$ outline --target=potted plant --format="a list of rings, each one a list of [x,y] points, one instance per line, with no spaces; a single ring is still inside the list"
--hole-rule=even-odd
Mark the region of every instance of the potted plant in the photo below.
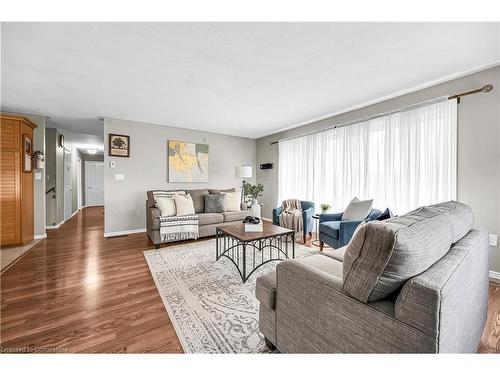
[[[254,204],[258,204],[258,202],[257,198],[263,194],[261,194],[264,190],[264,186],[260,183],[253,185],[247,182],[245,182],[243,186],[244,190],[244,193],[245,197],[249,197],[252,198],[252,203]]]
[[[330,204],[326,203],[324,203],[320,205],[320,207],[322,211],[323,214],[327,212],[331,207]]]

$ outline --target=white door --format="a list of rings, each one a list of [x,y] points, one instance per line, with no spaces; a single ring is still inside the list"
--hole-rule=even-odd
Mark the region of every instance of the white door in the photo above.
[[[78,209],[82,209],[82,161],[79,157],[77,160],[77,201]]]
[[[64,219],[66,220],[70,218],[72,214],[72,194],[71,177],[72,177],[71,170],[71,153],[65,149],[64,154]]]
[[[104,162],[89,161],[85,161],[85,176],[86,198],[86,206],[104,206]]]

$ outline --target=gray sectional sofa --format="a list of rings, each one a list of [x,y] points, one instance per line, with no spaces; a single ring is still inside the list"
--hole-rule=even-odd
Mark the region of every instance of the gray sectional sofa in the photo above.
[[[291,353],[370,353],[374,352],[393,353],[407,353],[476,352],[486,320],[489,280],[489,251],[486,231],[473,227],[473,213],[467,205],[452,201],[417,209],[407,214],[379,222],[370,222],[359,226],[350,243],[345,247],[334,251],[329,255],[315,254],[302,259],[288,260],[278,264],[274,271],[257,278],[256,295],[260,303],[259,327],[269,345],[277,347],[279,351]]]
[[[242,211],[238,211],[217,213],[204,213],[204,195],[211,194],[218,194],[222,192],[234,192],[235,188],[222,190],[216,189],[201,189],[187,190],[177,189],[174,191],[184,191],[192,196],[195,212],[198,216],[199,226],[199,237],[215,236],[215,227],[231,224],[235,222],[242,221],[246,216],[250,215],[250,211],[245,210],[245,205],[241,206]],[[154,244],[156,248],[159,248],[161,242],[160,237],[160,223],[159,221],[160,211],[155,205],[153,191],[148,191],[146,205],[146,223],[147,233],[149,237]]]

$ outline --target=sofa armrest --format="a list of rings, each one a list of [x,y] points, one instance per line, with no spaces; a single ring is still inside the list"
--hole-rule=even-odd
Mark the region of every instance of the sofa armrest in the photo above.
[[[306,234],[312,231],[313,225],[313,221],[312,217],[314,214],[315,209],[314,206],[307,209],[302,212],[304,234]]]
[[[339,233],[339,244],[340,246],[344,246],[348,244],[352,238],[353,235],[356,229],[362,222],[363,221],[342,221],[340,222]]]
[[[320,224],[321,222],[332,221],[341,221],[343,213],[343,212],[339,213],[323,214],[320,214],[319,220]]]
[[[146,224],[147,232],[149,232],[153,231],[153,221],[159,217],[161,213],[159,209],[155,207],[150,207],[148,206],[148,202],[146,202]]]
[[[273,209],[273,224],[275,225],[279,225],[279,215],[280,215],[282,211],[282,207],[278,207]]]
[[[397,320],[393,313],[394,305],[387,301],[389,309],[377,309],[374,304],[366,304],[352,298],[343,291],[341,279],[300,261],[290,260],[277,264],[276,345],[280,351],[290,353],[332,353],[387,352],[391,353],[404,352],[436,352],[436,342],[425,334]]]

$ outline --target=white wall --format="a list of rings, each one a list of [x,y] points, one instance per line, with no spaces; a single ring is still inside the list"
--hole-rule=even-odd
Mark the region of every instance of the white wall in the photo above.
[[[458,107],[458,200],[470,205],[474,212],[477,225],[485,228],[491,233],[500,234],[500,66],[473,74],[409,94],[303,126],[262,138],[257,140],[257,164],[270,162],[274,164],[274,170],[257,170],[257,181],[262,183],[265,189],[261,201],[264,205],[263,216],[271,217],[271,209],[277,205],[278,167],[278,145],[270,145],[270,142],[328,127],[434,98],[463,92],[478,88],[488,83],[494,85],[494,90],[487,94],[480,94],[464,97]],[[500,272],[500,247],[490,247],[491,261],[491,270]],[[344,207],[333,207],[333,211],[342,211]]]
[[[256,153],[256,141],[252,139],[222,135],[185,129],[112,119],[104,119],[105,151],[104,163],[105,207],[105,235],[116,232],[144,229],[146,225],[145,211],[146,191],[154,189],[171,189],[224,188],[239,187],[242,182],[234,177],[234,167],[243,164],[255,167]],[[167,140],[179,140],[200,143],[209,144],[209,183],[168,183]],[[108,157],[108,137],[109,133],[130,135],[130,158],[114,157]],[[126,178],[122,181],[115,181],[114,174],[123,174]],[[111,169],[109,165],[110,160],[116,163],[116,169]]]

